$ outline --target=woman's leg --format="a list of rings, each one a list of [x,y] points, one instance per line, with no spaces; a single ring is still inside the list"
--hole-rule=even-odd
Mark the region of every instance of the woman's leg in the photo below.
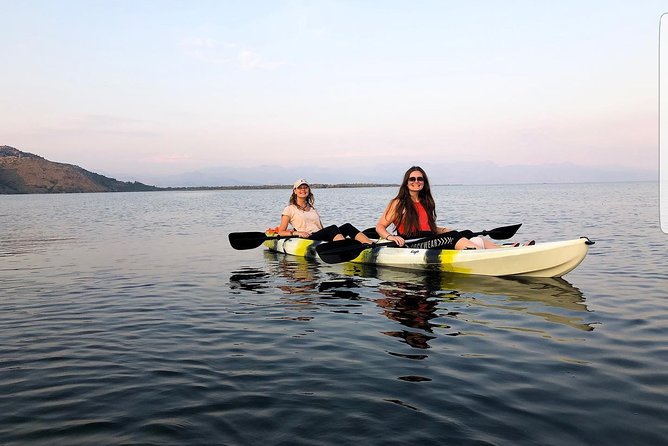
[[[457,250],[474,249],[480,249],[479,246],[468,239],[463,237],[458,240],[455,244],[454,248]]]
[[[335,225],[331,225],[311,234],[309,238],[313,240],[324,241],[343,240],[344,238],[342,234],[340,233],[339,228]]]
[[[470,241],[477,246],[477,249],[483,249],[487,248],[485,246],[484,240],[483,238],[479,236],[474,236],[476,237],[467,237],[469,240]]]
[[[372,242],[365,234],[360,231],[350,223],[346,223],[339,228],[339,230],[344,236],[349,237],[363,243],[367,244],[371,244]]]
[[[459,239],[455,245],[455,249],[459,250],[468,249],[491,249],[499,247],[494,243],[482,237],[475,237],[470,239],[464,238]]]
[[[372,240],[363,233],[362,232],[358,232],[354,239],[364,244],[372,244],[373,242]]]
[[[473,243],[478,246],[479,249],[489,249],[498,248],[498,245],[492,242],[484,237],[480,236],[476,236],[468,239]]]
[[[483,240],[485,249],[490,249],[497,248],[500,246],[485,238],[479,237]]]

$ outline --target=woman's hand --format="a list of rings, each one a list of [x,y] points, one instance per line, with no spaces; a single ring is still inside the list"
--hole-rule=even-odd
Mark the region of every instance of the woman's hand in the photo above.
[[[387,240],[396,243],[399,247],[403,247],[405,243],[405,239],[400,236],[396,235],[387,235],[389,236],[385,239]]]

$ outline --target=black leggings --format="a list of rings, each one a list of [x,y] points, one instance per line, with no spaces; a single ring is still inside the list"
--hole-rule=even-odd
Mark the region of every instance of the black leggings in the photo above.
[[[359,230],[349,223],[345,223],[345,224],[339,227],[332,225],[324,228],[316,232],[312,233],[309,239],[321,241],[332,241],[336,235],[340,234],[345,237],[350,237],[348,238],[354,239],[360,232]]]

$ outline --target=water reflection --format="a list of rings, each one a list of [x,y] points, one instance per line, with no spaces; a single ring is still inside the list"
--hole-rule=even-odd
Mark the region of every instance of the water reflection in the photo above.
[[[445,305],[448,300],[465,301],[471,305],[494,308],[505,311],[519,312],[541,318],[547,321],[566,325],[579,330],[588,331],[594,330],[591,323],[585,323],[581,313],[588,312],[582,292],[567,281],[561,278],[498,277],[464,275],[432,271],[422,272],[348,263],[343,266],[344,274],[356,277],[373,278],[381,281],[377,289],[387,297],[376,300],[377,304],[386,309],[384,314],[390,318],[410,327],[432,332],[434,327],[430,321],[438,316],[437,311],[439,305]],[[438,324],[439,332],[451,328],[446,325]],[[446,316],[457,317],[458,312],[447,312]],[[458,335],[455,331],[447,335]]]
[[[314,320],[314,311],[325,309],[332,313],[348,313],[355,310],[360,316],[374,304],[378,310],[371,314],[381,314],[388,321],[368,321],[380,325],[375,333],[399,341],[388,348],[386,342],[382,342],[384,352],[400,361],[404,371],[406,366],[414,373],[397,375],[397,380],[414,383],[428,382],[433,379],[425,368],[428,350],[452,339],[455,349],[470,342],[470,338],[457,338],[460,334],[472,336],[504,336],[503,332],[510,330],[521,332],[523,336],[538,336],[542,339],[558,339],[561,343],[570,338],[559,329],[565,327],[589,332],[594,328],[583,320],[588,313],[583,294],[564,279],[504,278],[462,275],[430,271],[422,272],[348,263],[335,266],[324,266],[317,261],[265,251],[265,270],[248,268],[237,271],[230,277],[230,288],[262,293],[281,290],[280,301],[289,305],[288,310],[280,314],[279,318],[304,322]]]
[[[268,251],[264,251],[265,258],[270,261],[268,263],[271,275],[277,279],[276,288],[277,288],[288,294],[312,294],[317,288],[319,275],[318,262],[312,259],[308,259],[303,257],[288,256]]]
[[[380,313],[390,320],[399,323],[405,329],[382,331],[384,335],[396,338],[415,349],[425,350],[430,348],[429,342],[439,336],[458,336],[463,329],[461,322],[465,322],[465,327],[483,324],[502,329],[526,330],[522,324],[531,324],[531,319],[539,318],[546,322],[559,324],[583,331],[593,331],[593,324],[585,322],[583,313],[588,315],[584,297],[580,290],[563,279],[529,278],[506,278],[462,275],[432,271],[422,272],[348,263],[340,265],[333,271],[314,260],[265,251],[266,270],[247,268],[234,272],[230,278],[230,288],[250,291],[260,294],[277,289],[290,296],[291,302],[330,307],[333,312],[348,312],[350,307],[360,307],[360,300],[372,302],[380,308]],[[531,330],[538,331],[542,336],[550,337],[549,326],[532,326]],[[389,353],[409,359],[423,359],[427,356],[398,353]],[[507,313],[522,313],[526,317],[507,319]],[[454,318],[459,321],[456,330],[450,324]],[[326,302],[334,299],[347,301],[334,304]]]
[[[43,253],[53,246],[66,245],[76,239],[70,237],[47,237],[43,236],[29,237],[13,237],[10,235],[0,235],[0,257],[7,257],[30,254]]]
[[[313,294],[321,286],[318,282],[319,274],[317,262],[299,257],[292,257],[288,259],[283,255],[266,251],[265,256],[269,261],[267,267],[268,271],[249,267],[234,271],[230,277],[229,282],[231,289],[240,289],[260,294],[265,293],[268,288],[279,289],[288,294]]]
[[[414,330],[388,331],[384,332],[385,335],[399,338],[412,347],[422,349],[429,348],[428,340],[434,339],[431,320],[438,317],[437,312],[439,303],[436,298],[439,290],[424,284],[395,281],[384,281],[378,285],[378,291],[383,297],[375,299],[375,303],[382,309],[382,315]],[[441,326],[446,329],[450,327]]]
[[[268,287],[268,280],[269,274],[264,271],[254,268],[241,268],[243,269],[233,271],[229,279],[229,285],[231,290],[242,290],[251,291],[258,294],[263,294]]]
[[[360,287],[362,280],[352,277],[341,276],[335,277],[325,274],[321,270],[322,264],[316,260],[282,254],[265,250],[264,255],[269,267],[271,274],[277,281],[275,287],[289,294],[305,294],[316,295],[320,298],[332,298],[358,300],[361,295],[353,289]]]

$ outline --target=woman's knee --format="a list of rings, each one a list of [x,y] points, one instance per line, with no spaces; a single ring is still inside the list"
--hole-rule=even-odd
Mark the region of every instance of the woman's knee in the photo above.
[[[360,233],[360,231],[350,223],[346,223],[339,227],[339,229],[340,233],[347,237],[354,238]]]
[[[462,237],[455,243],[454,247],[456,250],[473,249],[479,249],[477,245],[470,240],[466,238]]]
[[[336,225],[330,225],[320,230],[313,234],[311,238],[318,240],[327,241],[332,241],[337,235],[341,235],[339,230]]]
[[[476,237],[469,238],[469,241],[477,247],[477,249],[485,249],[486,247],[484,240],[480,236],[476,236]]]

